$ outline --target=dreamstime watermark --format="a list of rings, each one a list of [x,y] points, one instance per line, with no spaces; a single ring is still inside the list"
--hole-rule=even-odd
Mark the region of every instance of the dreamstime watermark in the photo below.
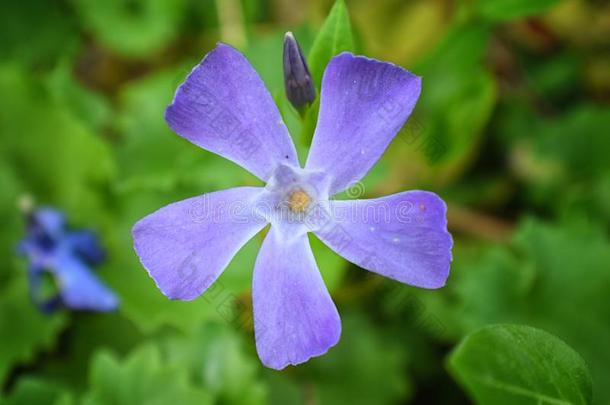
[[[187,216],[193,223],[206,223],[217,224],[229,222],[237,224],[259,223],[262,219],[272,223],[282,222],[292,224],[302,223],[307,226],[310,230],[315,231],[325,226],[331,221],[336,223],[377,225],[398,223],[404,224],[424,223],[426,216],[426,207],[419,202],[408,199],[397,201],[387,200],[378,200],[371,204],[359,204],[349,200],[312,202],[305,212],[296,214],[291,211],[287,202],[262,199],[256,201],[239,199],[232,201],[217,201],[211,193],[196,198],[188,205]]]

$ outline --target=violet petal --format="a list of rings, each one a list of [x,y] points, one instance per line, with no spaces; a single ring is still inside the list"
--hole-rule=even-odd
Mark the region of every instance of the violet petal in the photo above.
[[[331,59],[323,76],[319,116],[306,166],[310,170],[326,172],[332,177],[331,195],[340,192],[363,177],[380,157],[410,115],[421,92],[421,79],[397,65],[347,53],[343,53]]]
[[[230,46],[220,43],[216,48],[206,55],[202,62],[194,68],[185,81],[177,90],[172,103],[166,110],[165,117],[170,127],[177,133],[200,147],[220,155],[242,166],[263,180],[267,180],[278,163],[298,165],[296,151],[287,129],[273,100],[262,80],[243,55]]]
[[[118,297],[95,275],[93,271],[72,254],[62,253],[55,258],[56,262],[51,271],[55,274],[58,279],[59,293],[64,304],[71,309],[101,311],[110,311],[114,310],[118,307],[119,301]]]
[[[423,288],[439,288],[444,285],[449,274],[450,263],[452,259],[452,236],[447,232],[446,205],[435,193],[423,191],[408,191],[376,199],[367,200],[331,201],[330,206],[332,221],[323,229],[314,233],[333,250],[351,262],[363,268],[404,283]]]
[[[266,221],[252,216],[250,204],[263,189],[256,187],[240,187],[206,194],[168,205],[140,220],[132,229],[135,249],[142,263],[163,293],[171,299],[191,300],[202,294],[218,277],[241,247],[266,225]]]
[[[262,362],[268,367],[281,370],[288,365],[300,364],[315,356],[321,355],[338,342],[341,331],[339,314],[326,288],[319,272],[306,234],[294,239],[289,243],[285,241],[281,233],[273,226],[265,239],[256,261],[253,280],[253,300],[255,335],[257,351]]]

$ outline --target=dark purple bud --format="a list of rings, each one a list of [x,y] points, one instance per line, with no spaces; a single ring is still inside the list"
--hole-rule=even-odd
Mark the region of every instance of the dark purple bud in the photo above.
[[[291,32],[286,32],[284,39],[283,60],[285,88],[287,97],[293,106],[299,110],[301,110],[307,105],[313,102],[316,96],[316,92],[312,80],[305,58],[299,45],[295,38]]]

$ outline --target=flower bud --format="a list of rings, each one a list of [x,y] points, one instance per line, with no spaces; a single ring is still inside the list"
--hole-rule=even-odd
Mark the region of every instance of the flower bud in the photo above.
[[[287,98],[295,108],[301,111],[304,107],[312,102],[316,98],[316,93],[306,61],[301,49],[292,33],[288,31],[284,38],[283,61],[285,89]]]

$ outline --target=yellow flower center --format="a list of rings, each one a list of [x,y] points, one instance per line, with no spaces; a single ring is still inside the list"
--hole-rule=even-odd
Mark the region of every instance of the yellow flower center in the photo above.
[[[292,212],[297,213],[304,213],[310,205],[311,201],[311,197],[304,191],[299,189],[291,193],[288,199],[288,206]]]

